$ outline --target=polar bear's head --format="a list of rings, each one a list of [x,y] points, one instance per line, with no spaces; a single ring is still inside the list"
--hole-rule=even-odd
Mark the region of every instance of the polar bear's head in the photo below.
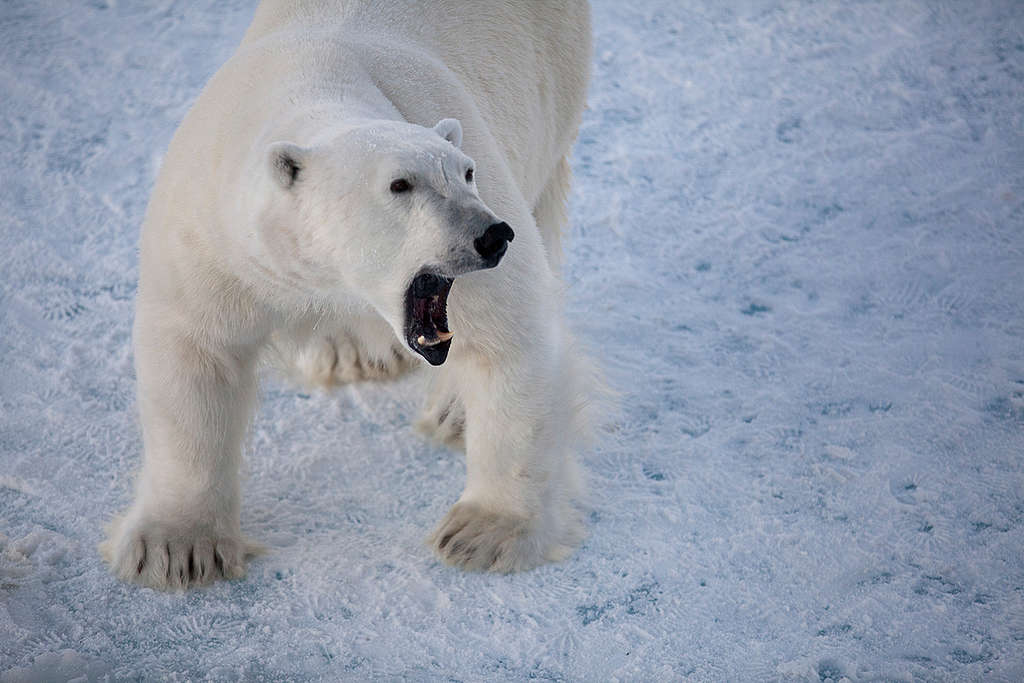
[[[260,221],[269,251],[284,252],[270,255],[305,286],[327,295],[359,296],[375,308],[411,348],[435,366],[445,362],[453,334],[448,328],[446,302],[455,276],[497,266],[515,233],[482,202],[476,188],[474,162],[460,150],[463,129],[456,119],[444,119],[432,128],[394,121],[369,121],[344,128],[304,147],[288,142],[273,142],[266,152],[265,171],[272,184]]]

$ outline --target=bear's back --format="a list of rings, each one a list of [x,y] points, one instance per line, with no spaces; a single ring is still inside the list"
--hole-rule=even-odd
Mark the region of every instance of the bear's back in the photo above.
[[[351,0],[335,2],[280,0],[263,0],[242,42],[243,48],[285,32],[294,41],[333,41],[374,46],[391,57],[383,60],[373,78],[391,92],[392,98],[408,101],[422,95],[416,91],[423,86],[413,75],[423,64],[407,64],[423,53],[451,71],[468,93],[506,159],[527,202],[533,206],[559,160],[568,154],[577,130],[585,99],[591,51],[589,6],[585,0],[443,0],[427,3],[410,3],[404,0]],[[435,124],[436,112],[418,113],[416,105],[399,107],[410,121],[426,126]],[[441,116],[455,116],[450,110]]]

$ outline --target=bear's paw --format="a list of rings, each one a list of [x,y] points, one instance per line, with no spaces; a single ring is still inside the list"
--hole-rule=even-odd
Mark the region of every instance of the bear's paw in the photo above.
[[[376,353],[370,351],[367,347],[345,334],[340,334],[329,337],[319,337],[313,340],[294,356],[294,367],[299,380],[307,386],[328,388],[349,383],[397,378],[416,366],[416,361],[396,343]]]
[[[237,579],[245,576],[247,559],[259,553],[262,548],[237,534],[219,533],[207,523],[174,523],[160,520],[130,521],[126,518],[118,518],[109,526],[107,539],[99,545],[100,552],[118,578],[160,590],[182,590],[192,587],[206,585],[220,579]]]
[[[452,507],[428,541],[440,558],[447,564],[468,570],[508,573],[528,570],[544,563],[565,559],[582,537],[582,527],[577,523],[568,524],[557,533],[542,529],[537,522],[488,509],[473,501],[460,501]]]
[[[465,408],[460,399],[453,394],[436,401],[430,401],[416,421],[415,426],[421,433],[439,443],[457,450],[465,451]]]

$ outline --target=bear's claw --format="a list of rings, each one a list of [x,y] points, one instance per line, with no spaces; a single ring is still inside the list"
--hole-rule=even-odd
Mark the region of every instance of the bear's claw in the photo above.
[[[179,528],[165,522],[129,522],[124,518],[119,518],[110,525],[108,539],[100,544],[100,552],[118,577],[123,580],[162,590],[179,590],[208,584],[219,579],[236,579],[244,577],[246,560],[262,551],[259,546],[234,535],[217,533],[206,524],[183,525]]]

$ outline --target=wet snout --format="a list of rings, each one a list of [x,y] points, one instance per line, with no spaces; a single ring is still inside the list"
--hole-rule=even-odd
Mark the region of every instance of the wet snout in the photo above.
[[[508,248],[508,243],[514,239],[514,232],[506,222],[500,222],[489,212],[482,217],[478,212],[474,222],[489,226],[471,239],[476,256],[469,251],[466,237],[473,235],[470,221],[456,221],[465,226],[460,249],[452,254],[459,257],[446,263],[436,264],[425,264],[409,283],[404,296],[405,318],[404,330],[406,342],[411,349],[422,356],[433,366],[445,363],[455,333],[448,328],[447,300],[456,276],[476,270],[493,268],[498,265]]]
[[[514,232],[506,222],[491,224],[479,237],[474,239],[474,247],[484,262],[484,268],[492,268],[497,266],[507,249],[508,243],[514,239]]]

